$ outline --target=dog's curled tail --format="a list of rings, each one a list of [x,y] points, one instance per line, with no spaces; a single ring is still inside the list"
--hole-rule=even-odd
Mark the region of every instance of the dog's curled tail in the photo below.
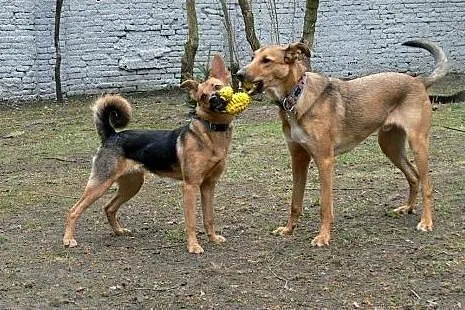
[[[433,72],[429,76],[425,77],[421,77],[422,81],[426,87],[428,87],[438,80],[447,75],[449,68],[449,63],[446,55],[442,49],[436,44],[428,40],[420,39],[416,39],[418,40],[413,40],[402,43],[406,46],[422,48],[430,52],[434,58],[435,64],[435,68]]]
[[[104,95],[98,99],[93,106],[92,109],[94,113],[94,122],[98,133],[102,141],[102,142],[115,133],[115,129],[125,128],[131,119],[132,109],[130,103],[126,99],[119,95]]]

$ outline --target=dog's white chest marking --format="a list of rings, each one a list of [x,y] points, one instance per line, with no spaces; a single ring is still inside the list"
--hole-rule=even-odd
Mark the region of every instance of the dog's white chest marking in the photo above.
[[[295,115],[292,115],[288,114],[288,119],[287,117],[290,127],[290,137],[286,137],[289,139],[294,142],[301,144],[305,144],[309,143],[310,139],[308,135],[302,128],[298,123],[294,116]]]

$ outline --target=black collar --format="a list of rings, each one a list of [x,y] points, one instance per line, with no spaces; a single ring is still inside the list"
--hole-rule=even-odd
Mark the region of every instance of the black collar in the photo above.
[[[305,73],[300,79],[297,84],[284,98],[278,101],[278,105],[285,111],[293,111],[300,95],[301,94],[305,84]]]
[[[222,132],[228,131],[230,129],[230,125],[228,124],[220,124],[212,123],[206,120],[202,119],[201,119],[197,116],[194,117],[194,118],[199,120],[206,126],[209,131]]]

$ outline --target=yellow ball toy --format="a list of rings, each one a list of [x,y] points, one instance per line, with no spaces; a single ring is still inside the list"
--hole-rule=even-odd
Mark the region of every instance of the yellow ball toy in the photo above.
[[[226,105],[225,109],[228,114],[235,115],[239,114],[243,111],[252,103],[252,99],[248,93],[244,92],[240,92],[234,93],[233,89],[229,86],[224,86],[226,87],[222,87],[218,93],[223,99],[227,101],[227,105]]]
[[[244,92],[239,92],[233,94],[230,101],[229,102],[226,107],[226,112],[232,115],[236,115],[240,113],[246,109],[251,103],[252,99],[248,93]]]
[[[234,92],[232,87],[230,86],[223,86],[218,93],[224,100],[229,101],[230,101],[232,96]]]

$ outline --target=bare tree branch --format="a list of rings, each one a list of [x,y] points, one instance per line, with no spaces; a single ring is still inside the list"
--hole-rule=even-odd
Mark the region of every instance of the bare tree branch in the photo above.
[[[229,59],[229,65],[232,76],[232,88],[237,89],[239,84],[237,79],[236,74],[239,69],[239,65],[237,59],[235,50],[235,46],[233,36],[232,26],[229,13],[227,6],[226,0],[219,0],[223,13],[224,17],[223,22],[226,32],[227,39],[228,43]]]
[[[275,0],[268,0],[267,5],[268,3],[268,11],[270,18],[271,28],[270,30],[271,42],[275,44],[280,44],[279,28],[279,24],[277,14],[277,10]]]
[[[465,130],[457,128],[446,126],[440,126],[443,128],[456,131],[461,132],[465,132]]]
[[[246,38],[252,50],[253,51],[254,51],[260,48],[260,44],[259,41],[256,36],[255,32],[253,12],[252,13],[251,3],[247,0],[238,0],[239,5],[241,9],[242,14],[244,21],[245,26]]]

